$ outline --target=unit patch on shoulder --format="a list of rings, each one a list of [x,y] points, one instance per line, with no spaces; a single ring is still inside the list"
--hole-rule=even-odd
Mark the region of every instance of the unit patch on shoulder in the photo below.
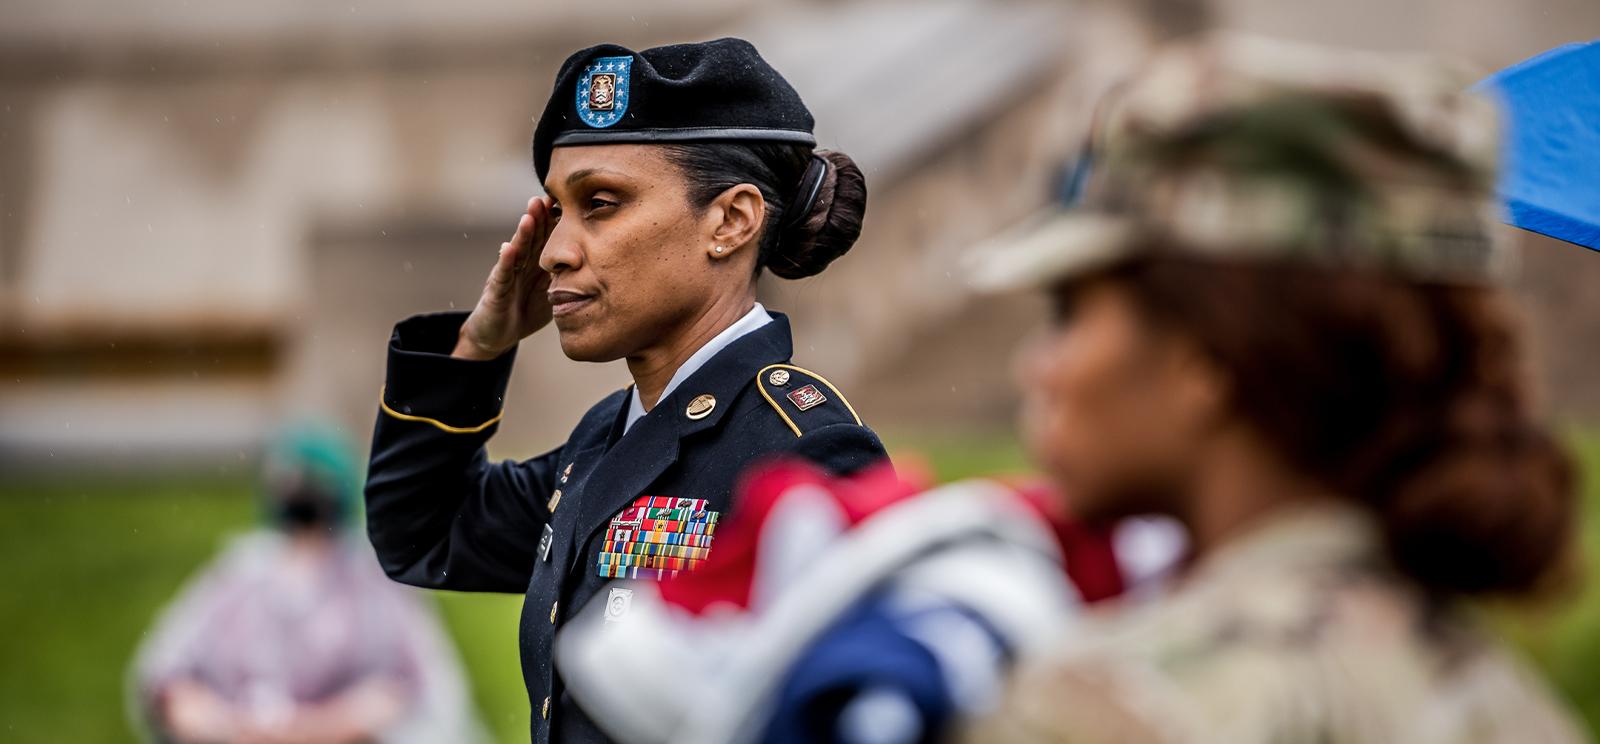
[[[826,402],[827,398],[815,385],[810,384],[790,392],[785,396],[801,411],[807,411]]]
[[[849,424],[862,425],[861,419],[839,389],[821,375],[791,364],[775,364],[765,368],[758,374],[757,385],[760,393],[787,427],[797,436],[804,436],[808,431],[835,424]]]

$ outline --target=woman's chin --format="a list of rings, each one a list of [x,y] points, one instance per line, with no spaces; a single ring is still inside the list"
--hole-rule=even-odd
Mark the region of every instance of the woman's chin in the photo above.
[[[564,327],[558,320],[557,327],[561,347],[565,356],[574,361],[585,362],[607,362],[615,360],[623,356],[615,351],[613,343],[590,327]]]

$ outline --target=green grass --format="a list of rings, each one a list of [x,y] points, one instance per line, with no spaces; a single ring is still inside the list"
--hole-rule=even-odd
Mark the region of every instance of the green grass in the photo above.
[[[131,477],[64,477],[0,484],[0,565],[8,567],[11,583],[0,596],[0,739],[9,743],[54,742],[137,742],[127,722],[124,705],[124,677],[134,652],[156,613],[194,571],[201,567],[228,536],[256,526],[253,483],[246,475]],[[516,635],[520,596],[438,593],[438,603],[468,667],[481,716],[500,742],[526,741],[528,707],[520,676]]]
[[[15,742],[115,742],[129,739],[123,716],[123,673],[149,619],[188,574],[212,551],[224,530],[250,524],[252,507],[246,482],[227,477],[187,477],[162,481],[113,483],[69,479],[30,484],[8,484],[0,498],[0,565],[6,566],[10,584],[0,596],[4,632],[0,642],[0,738]]]
[[[469,670],[473,694],[482,720],[499,742],[528,742],[530,709],[520,670],[520,652],[518,644],[518,623],[523,601],[523,596],[437,592],[438,605],[455,639],[463,662]]]
[[[253,485],[245,473],[153,477],[63,476],[0,484],[0,562],[11,576],[0,607],[0,742],[135,742],[125,718],[123,685],[128,662],[155,613],[228,536],[255,525]],[[482,718],[501,742],[526,742],[527,703],[520,678],[516,636],[521,597],[438,593],[437,602],[467,665]],[[1526,648],[1596,731],[1600,731],[1600,588],[1590,586],[1571,601],[1537,610],[1496,613],[1508,635]],[[897,455],[920,450],[937,480],[1022,469],[1024,462],[1014,442],[1004,437],[908,437],[891,437]],[[1573,437],[1587,472],[1585,542],[1589,574],[1600,572],[1600,436]]]
[[[1600,734],[1600,432],[1570,437],[1581,464],[1585,512],[1581,536],[1583,564],[1577,577],[1580,587],[1575,596],[1563,597],[1546,605],[1522,609],[1499,611],[1499,624],[1508,637],[1527,651],[1586,720],[1590,731]]]

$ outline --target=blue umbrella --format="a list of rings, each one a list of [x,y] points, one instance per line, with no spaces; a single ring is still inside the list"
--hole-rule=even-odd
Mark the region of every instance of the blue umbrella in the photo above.
[[[1476,86],[1498,95],[1507,113],[1507,130],[1504,145],[1504,169],[1497,189],[1506,206],[1508,224],[1600,251],[1600,41],[1562,46],[1498,72]]]

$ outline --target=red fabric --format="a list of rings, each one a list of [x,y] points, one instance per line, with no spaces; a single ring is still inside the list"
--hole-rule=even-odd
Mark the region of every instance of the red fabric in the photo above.
[[[712,550],[702,566],[661,582],[660,589],[663,600],[697,615],[716,605],[726,604],[748,611],[757,568],[758,544],[773,510],[782,497],[797,486],[815,486],[833,498],[851,529],[873,514],[922,492],[928,487],[918,478],[907,477],[886,463],[849,478],[832,478],[806,463],[789,461],[754,470],[740,485],[733,516],[719,523]],[[1124,589],[1123,575],[1115,557],[1110,529],[1093,529],[1064,514],[1057,499],[1045,487],[1012,485],[1018,494],[1052,527],[1066,564],[1066,573],[1086,601],[1093,602],[1119,595]]]
[[[1037,482],[1012,484],[1019,495],[1038,510],[1054,533],[1065,564],[1065,571],[1085,602],[1092,603],[1119,596],[1126,590],[1124,575],[1115,554],[1112,527],[1091,527],[1071,515],[1064,499],[1049,487]]]
[[[781,462],[755,471],[743,481],[736,496],[737,507],[731,517],[719,523],[712,549],[704,564],[698,568],[663,582],[660,589],[664,601],[698,614],[717,604],[730,604],[740,609],[748,609],[756,568],[759,541],[773,509],[784,494],[799,486],[814,486],[831,495],[852,528],[873,513],[926,490],[922,485],[903,480],[889,464],[878,466],[846,479],[831,478],[818,469],[800,462]]]

